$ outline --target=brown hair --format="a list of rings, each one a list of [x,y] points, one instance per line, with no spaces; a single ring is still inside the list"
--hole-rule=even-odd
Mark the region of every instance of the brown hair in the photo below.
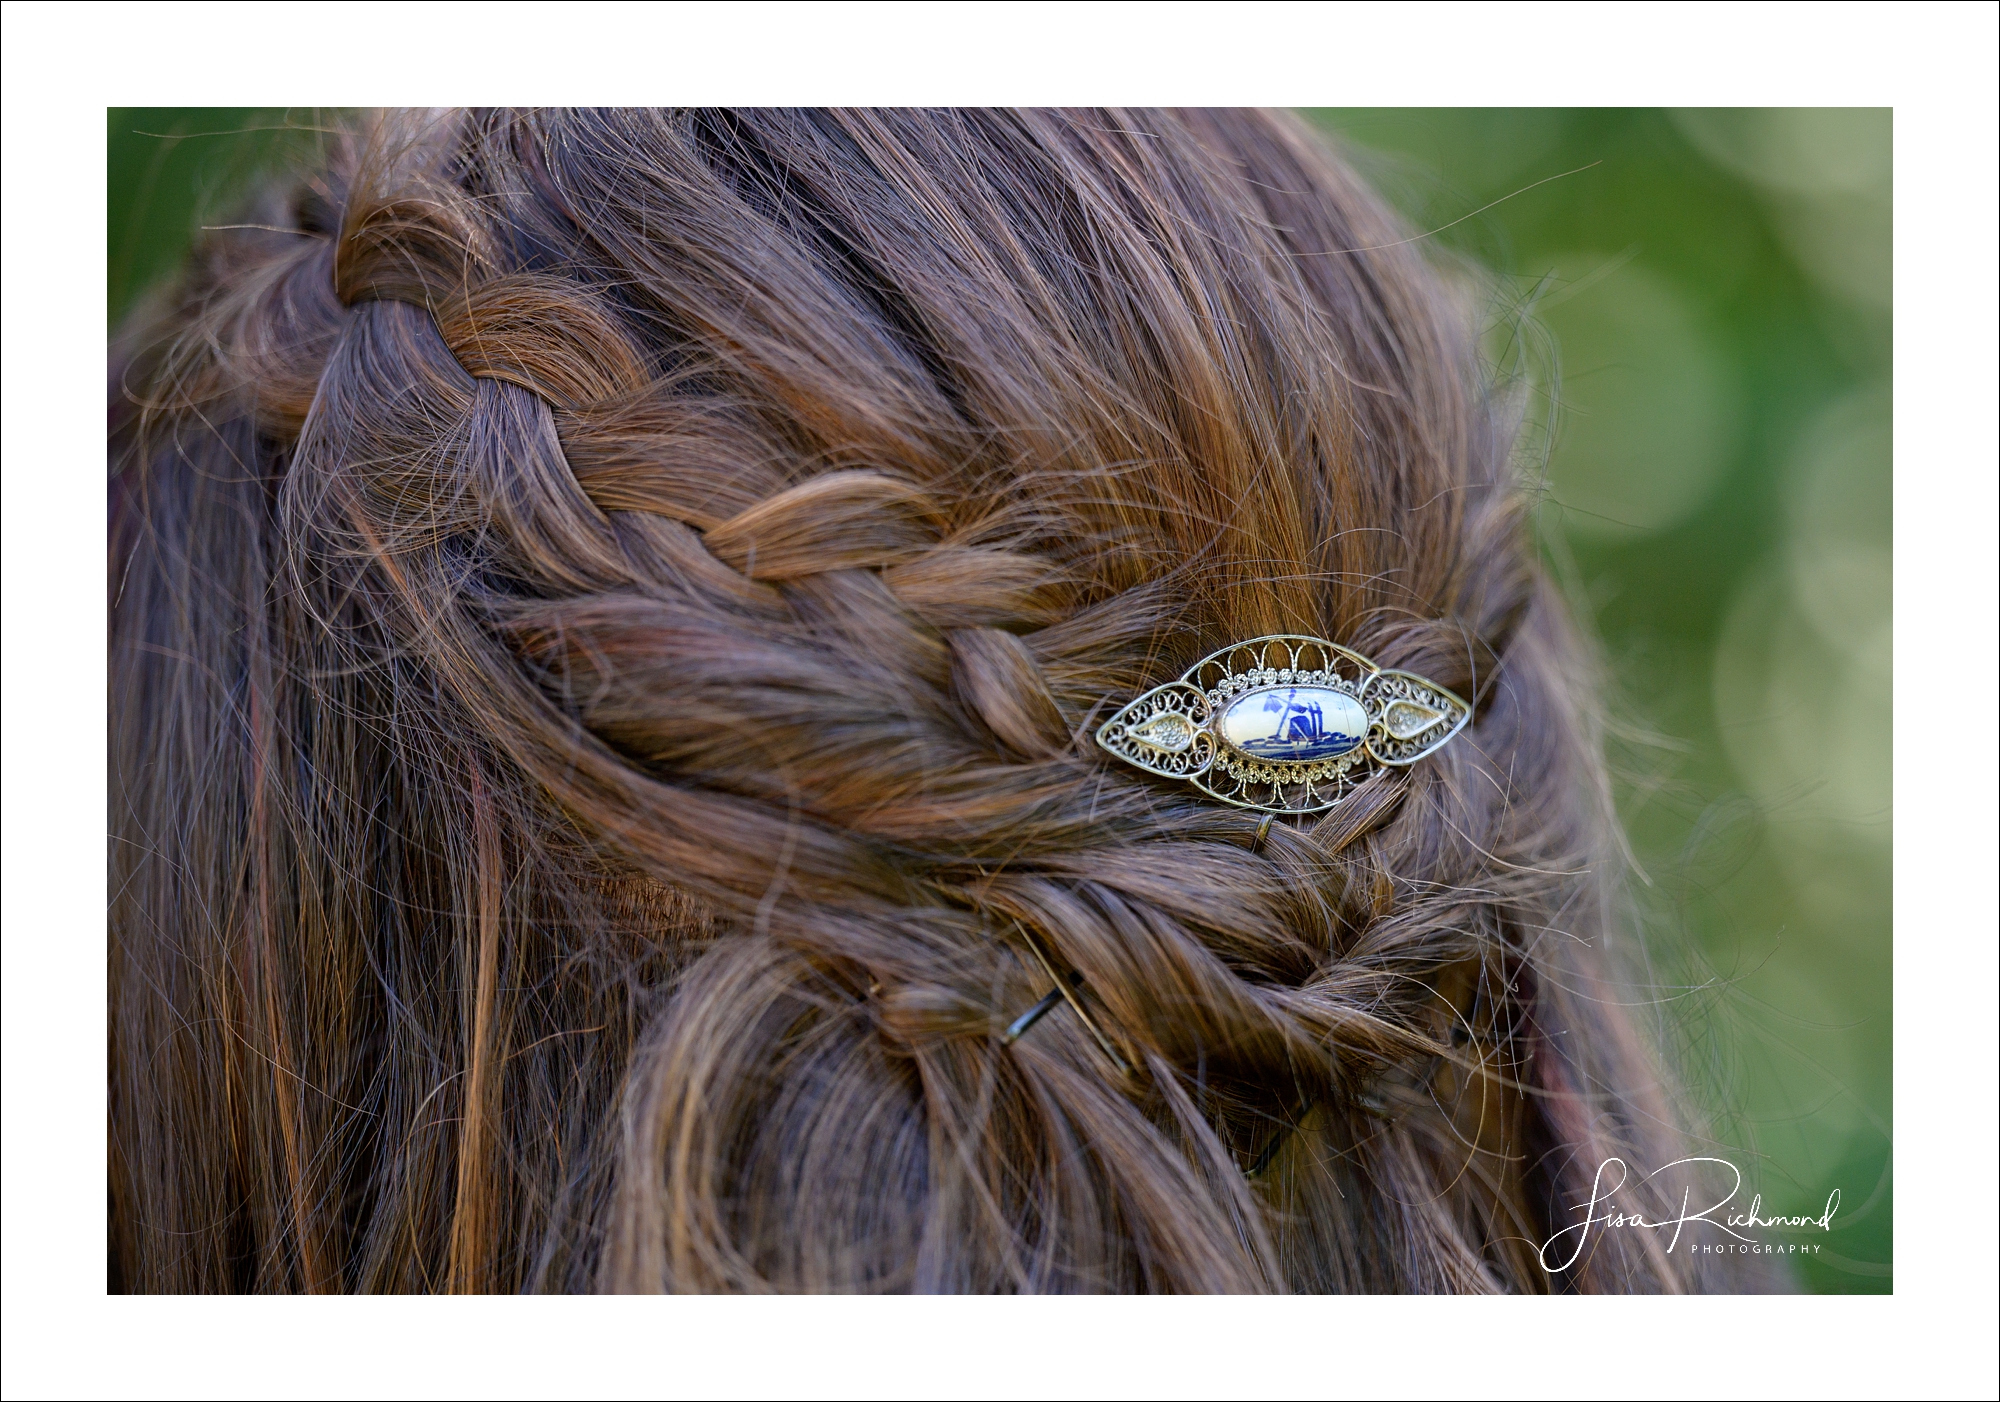
[[[211,236],[118,373],[112,497],[111,1215],[113,1287],[136,1290],[1679,1290],[1704,1282],[1644,1233],[1612,1233],[1553,1276],[1535,1260],[1609,1156],[1660,1163],[1680,1152],[1667,1097],[1623,1010],[1616,848],[1581,651],[1538,564],[1462,306],[1403,230],[1294,120],[1245,112],[615,112],[395,116],[368,125],[253,228]],[[1473,698],[1475,722],[1432,760],[1376,778],[1321,820],[1273,825],[1109,762],[1088,737],[1119,703],[1228,642],[1283,630],[1327,637]],[[1050,989],[1030,938],[1066,970],[1130,1077],[1066,1008],[1009,1043],[1002,1031]]]

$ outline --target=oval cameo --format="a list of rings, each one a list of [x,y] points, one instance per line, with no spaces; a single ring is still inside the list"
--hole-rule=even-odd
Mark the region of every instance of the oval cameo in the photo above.
[[[1369,724],[1361,703],[1345,692],[1322,686],[1288,686],[1252,691],[1230,703],[1219,719],[1220,734],[1233,748],[1262,761],[1308,763],[1336,758],[1360,746]]]

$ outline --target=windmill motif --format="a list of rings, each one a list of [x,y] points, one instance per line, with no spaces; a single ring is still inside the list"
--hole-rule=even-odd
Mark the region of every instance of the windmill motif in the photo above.
[[[1359,653],[1321,638],[1286,634],[1254,638],[1211,653],[1174,681],[1162,683],[1124,705],[1097,729],[1098,745],[1127,764],[1163,778],[1182,780],[1223,803],[1279,815],[1324,813],[1362,785],[1371,766],[1405,768],[1436,752],[1471,722],[1471,705],[1442,686],[1409,672],[1380,667]]]
[[[1252,693],[1225,710],[1221,730],[1224,739],[1245,754],[1266,761],[1288,763],[1314,762],[1334,758],[1359,746],[1367,727],[1367,717],[1359,703],[1345,692],[1326,686],[1308,684]]]
[[[1268,697],[1263,708],[1266,712],[1279,711],[1278,738],[1291,744],[1313,744],[1325,735],[1323,707],[1312,699],[1300,700],[1298,690],[1288,690]]]

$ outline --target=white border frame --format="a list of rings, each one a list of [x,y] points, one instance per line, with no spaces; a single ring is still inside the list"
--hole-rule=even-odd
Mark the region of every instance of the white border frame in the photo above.
[[[4,914],[4,1387],[19,1396],[927,1396],[1337,1394],[1488,1392],[1534,1330],[1536,1387],[1558,1395],[1994,1395],[1995,1377],[1996,911],[1996,461],[1996,10],[1990,5],[680,5],[14,5],[4,8],[0,476]],[[103,1293],[103,886],[105,665],[101,640],[104,219],[103,108],[111,103],[299,105],[303,96],[352,104],[469,101],[1173,102],[1203,104],[1893,105],[1896,167],[1896,651],[1901,739],[1923,678],[1946,666],[1980,699],[1951,765],[1902,765],[1896,774],[1897,1294],[1892,1298],[1510,1302],[1371,1299],[1267,1301],[339,1301],[108,1299]]]

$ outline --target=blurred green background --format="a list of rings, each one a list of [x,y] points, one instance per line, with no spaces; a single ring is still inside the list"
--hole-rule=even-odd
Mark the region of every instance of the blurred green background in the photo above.
[[[1665,1020],[1694,1093],[1715,1113],[1716,1153],[1737,1163],[1769,1211],[1819,1213],[1833,1188],[1843,1193],[1832,1234],[1762,1234],[1823,1244],[1799,1269],[1808,1289],[1879,1293],[1891,1289],[1890,628],[1891,119],[1887,109],[1332,110],[1312,114],[1439,249],[1487,271],[1493,357],[1524,403],[1523,465],[1543,489],[1543,547],[1600,635],[1614,683],[1612,765],[1636,857]]]
[[[1714,1117],[1715,1152],[1739,1165],[1766,1212],[1817,1214],[1834,1188],[1843,1194],[1832,1234],[1760,1233],[1822,1244],[1798,1266],[1805,1287],[1831,1293],[1891,1289],[1890,628],[1890,113],[1885,109],[1323,109],[1310,113],[1445,257],[1480,270],[1493,358],[1523,407],[1522,463],[1543,491],[1539,525],[1547,556],[1599,633],[1614,684],[1612,762],[1637,862],[1661,1009],[1684,1077]],[[109,114],[109,308],[112,324],[177,264],[196,228],[228,219],[246,182],[311,154],[319,112],[234,109],[112,109]]]

